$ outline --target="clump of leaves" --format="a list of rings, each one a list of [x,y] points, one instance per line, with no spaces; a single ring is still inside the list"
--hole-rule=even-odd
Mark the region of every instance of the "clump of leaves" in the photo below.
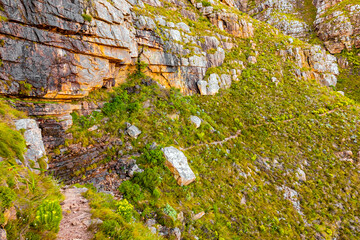
[[[134,202],[137,202],[143,200],[144,196],[139,185],[130,181],[124,181],[119,187],[119,192],[123,194],[125,198]]]
[[[91,15],[84,13],[83,12],[82,16],[85,21],[91,22],[93,18]]]
[[[143,171],[144,172],[138,173],[136,173],[134,178],[133,181],[141,186],[142,186],[147,189],[151,192],[153,192],[157,186],[161,183],[161,179],[159,174],[157,168],[148,168]]]
[[[175,209],[169,204],[167,203],[163,210],[165,214],[169,215],[173,220],[175,220],[177,215],[177,213]]]
[[[137,160],[138,163],[151,166],[152,167],[157,166],[161,166],[164,164],[165,160],[165,158],[162,151],[158,148],[154,149],[152,149],[149,143],[144,149],[143,155]]]
[[[53,201],[45,200],[38,208],[38,209],[36,213],[36,218],[34,224],[34,225],[37,229],[53,231],[58,232],[59,230],[59,226],[62,216],[61,205],[60,207],[59,201]]]
[[[130,222],[133,214],[133,205],[131,205],[125,198],[117,203],[117,213],[121,215],[124,219],[126,222]]]

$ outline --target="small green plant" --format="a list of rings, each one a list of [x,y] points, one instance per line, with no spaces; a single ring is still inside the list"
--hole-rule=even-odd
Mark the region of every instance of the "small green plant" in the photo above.
[[[62,216],[61,206],[60,205],[58,201],[53,201],[45,200],[38,208],[36,212],[36,217],[33,225],[38,229],[42,230],[46,230],[58,232],[59,230],[59,226]]]
[[[203,1],[201,2],[204,8],[205,7],[211,6],[211,3],[207,1]]]
[[[119,187],[119,192],[123,194],[125,198],[126,198],[133,201],[133,202],[137,202],[143,200],[144,196],[139,185],[130,181],[124,181]]]
[[[16,197],[16,196],[15,192],[11,189],[5,186],[0,186],[0,200],[1,204],[5,209],[10,207],[12,203]]]
[[[163,153],[159,148],[155,149],[151,149],[149,144],[145,147],[143,155],[142,155],[140,160],[139,158],[139,163],[148,164],[151,166],[161,166],[164,164],[165,160]]]
[[[16,196],[15,192],[11,189],[5,186],[0,186],[0,225],[4,223],[6,221],[5,218],[4,213],[5,209],[9,208],[16,197]]]
[[[134,178],[134,182],[147,189],[151,192],[161,183],[161,179],[159,174],[157,170],[157,168],[146,168],[144,172],[138,173],[137,172]]]
[[[84,13],[81,15],[85,21],[90,22],[92,21],[93,17],[90,15],[86,13]]]
[[[177,212],[176,211],[171,205],[167,203],[163,210],[165,214],[166,214],[172,218],[174,220],[175,220],[177,216]]]
[[[124,219],[126,222],[130,222],[132,217],[134,207],[125,199],[120,201],[117,204],[117,213],[121,215]]]

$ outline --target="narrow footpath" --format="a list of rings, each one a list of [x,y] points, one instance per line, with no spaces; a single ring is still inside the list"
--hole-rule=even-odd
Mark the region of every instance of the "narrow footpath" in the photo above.
[[[93,238],[93,233],[90,231],[88,231],[88,228],[91,224],[91,209],[89,205],[88,200],[84,198],[81,194],[87,191],[87,188],[82,188],[70,187],[72,188],[65,187],[62,191],[66,199],[61,203],[63,217],[60,224],[60,229],[57,236],[57,240],[89,240]]]

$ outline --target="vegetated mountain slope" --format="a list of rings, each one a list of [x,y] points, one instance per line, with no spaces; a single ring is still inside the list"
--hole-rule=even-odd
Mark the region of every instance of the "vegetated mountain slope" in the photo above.
[[[336,84],[338,72],[336,58],[319,46],[314,46],[282,34],[278,30],[239,11],[227,2],[145,1],[128,2],[122,1],[63,1],[64,8],[57,12],[47,0],[41,9],[35,4],[25,10],[29,13],[20,18],[26,1],[22,0],[17,2],[1,1],[5,7],[0,11],[10,19],[0,22],[4,41],[1,47],[3,63],[0,90],[3,94],[32,97],[69,99],[84,97],[89,91],[103,87],[108,88],[94,91],[81,102],[53,103],[16,99],[13,104],[38,118],[49,157],[49,173],[67,183],[87,183],[90,190],[84,195],[90,200],[97,226],[95,239],[154,239],[158,238],[209,239],[358,239],[360,234],[359,211],[359,104],[328,87]],[[161,147],[176,147],[185,154],[197,180],[187,186],[179,186],[165,162]],[[36,237],[45,232],[34,228],[32,217],[39,202],[30,197],[30,203],[35,203],[25,227],[11,223],[5,226],[11,239],[27,234],[18,230],[26,227]],[[23,151],[11,145],[4,148],[8,156],[21,158]],[[128,135],[128,126],[135,126],[142,132],[136,139]],[[191,115],[203,119],[198,129],[190,120]],[[296,9],[301,20],[306,23],[315,16],[303,17],[301,10]],[[38,198],[59,199],[58,192]],[[112,191],[116,198],[104,193],[96,193],[96,189],[102,191]],[[15,56],[8,54],[13,47],[17,47]],[[126,80],[124,84],[116,88],[111,86]],[[345,88],[350,77],[341,82]],[[117,35],[119,28],[127,35]],[[45,55],[49,57],[49,61],[41,61]],[[20,13],[10,16],[10,10]]]
[[[280,57],[271,59],[272,64],[282,66],[283,74],[278,83],[272,82],[258,65],[249,66],[242,74],[240,81],[233,84],[230,89],[221,91],[217,96],[184,96],[174,89],[169,91],[158,87],[153,83],[143,75],[133,76],[127,84],[111,93],[94,94],[91,99],[110,99],[101,112],[77,119],[73,127],[74,141],[84,142],[105,134],[120,138],[124,144],[114,146],[106,152],[107,160],[121,161],[122,155],[126,155],[129,144],[134,148],[127,153],[138,152],[145,154],[138,158],[137,163],[145,172],[135,174],[134,178],[121,183],[119,192],[139,211],[141,220],[156,219],[158,232],[164,233],[163,226],[173,229],[178,226],[184,239],[206,238],[215,239],[260,239],[277,238],[281,239],[322,238],[357,238],[359,234],[358,209],[359,176],[358,153],[359,149],[358,136],[359,106],[351,100],[313,81],[298,80],[292,76],[291,62],[282,62]],[[178,186],[173,176],[163,164],[164,159],[159,148],[171,145],[184,151],[197,178],[196,182],[184,187]],[[127,128],[125,122],[130,122],[139,128],[142,132],[137,139],[130,139],[121,131]],[[81,173],[83,181],[97,183],[96,176],[90,167]],[[197,129],[188,119],[192,114],[204,120]],[[260,55],[257,62],[261,66],[268,62],[268,55]],[[122,170],[108,168],[107,179]],[[155,151],[145,146],[154,142],[159,146]],[[195,215],[204,211],[205,215],[195,221]],[[88,128],[94,125],[98,126],[97,130],[89,132]],[[104,223],[111,220],[103,215]],[[116,178],[111,178],[112,184],[116,184]],[[169,210],[171,206],[179,217]],[[104,180],[99,187],[107,186]]]

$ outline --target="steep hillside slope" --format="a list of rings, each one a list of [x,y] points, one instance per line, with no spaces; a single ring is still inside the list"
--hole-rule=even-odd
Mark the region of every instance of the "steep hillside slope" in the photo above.
[[[359,204],[360,178],[359,119],[360,111],[357,82],[359,60],[357,40],[358,16],[357,1],[322,1],[311,3],[307,1],[222,1],[148,0],[144,1],[106,0],[32,0],[0,0],[1,19],[0,24],[0,94],[5,97],[0,103],[0,141],[1,169],[20,168],[14,177],[25,176],[26,188],[15,188],[11,190],[30,207],[27,223],[19,223],[20,217],[1,224],[10,239],[27,237],[31,239],[54,238],[59,223],[54,220],[50,228],[36,228],[36,212],[46,208],[40,204],[56,206],[61,198],[56,184],[43,175],[43,171],[66,184],[85,184],[89,190],[83,194],[92,209],[92,222],[87,225],[97,239],[358,239],[360,234]],[[14,119],[23,118],[9,104],[37,120],[23,130],[16,130]],[[338,38],[336,27],[344,28],[342,24],[352,26],[346,41]],[[336,20],[340,10],[348,17],[350,24]],[[23,205],[14,202],[19,217],[24,215]],[[28,138],[27,131],[36,129],[36,140]],[[16,186],[3,176],[5,189]],[[11,208],[2,200],[0,206],[3,210]],[[353,12],[348,16],[345,10],[349,8]]]

